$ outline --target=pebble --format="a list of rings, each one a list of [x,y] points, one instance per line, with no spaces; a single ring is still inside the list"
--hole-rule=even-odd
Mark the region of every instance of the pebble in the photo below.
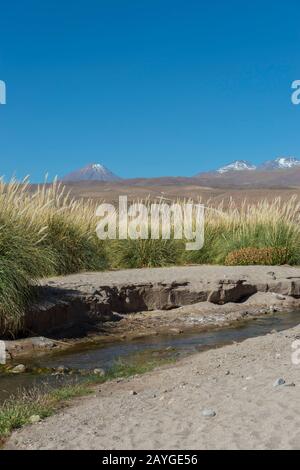
[[[225,373],[225,375],[230,375],[230,371],[228,369]]]
[[[20,364],[16,366],[10,371],[15,374],[21,373],[23,373],[27,370],[26,369],[25,365],[21,364]]]
[[[29,421],[32,425],[33,424],[37,423],[41,421],[41,417],[38,415],[32,415],[31,417],[30,415]]]
[[[101,376],[105,376],[105,371],[103,369],[99,368],[95,368],[93,371],[94,374],[97,375]]]
[[[216,416],[216,412],[212,409],[205,409],[203,410],[202,411],[202,416],[207,417],[209,418],[214,417]]]
[[[137,395],[137,392],[135,390],[131,390],[130,393],[130,395],[134,395],[132,396]]]
[[[176,334],[180,334],[183,333],[183,330],[182,330],[178,328],[171,328],[169,331],[172,333]]]
[[[283,378],[280,378],[276,379],[276,380],[273,385],[275,387],[280,386],[285,384],[285,380]]]

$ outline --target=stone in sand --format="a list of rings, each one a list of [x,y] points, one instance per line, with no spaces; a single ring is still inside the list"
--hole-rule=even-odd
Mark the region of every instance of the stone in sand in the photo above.
[[[32,424],[39,423],[37,422],[41,421],[41,419],[39,415],[32,415],[31,417],[30,415],[29,422]]]
[[[283,378],[280,378],[276,379],[276,380],[273,385],[275,387],[280,386],[285,384],[285,380]]]
[[[12,371],[11,372],[15,374],[22,373],[23,373],[27,370],[26,369],[25,365],[21,364],[20,364],[16,366],[12,369]]]
[[[202,409],[202,414],[204,417],[208,417],[209,418],[214,417],[216,416],[216,412],[212,409],[204,409],[203,411]]]

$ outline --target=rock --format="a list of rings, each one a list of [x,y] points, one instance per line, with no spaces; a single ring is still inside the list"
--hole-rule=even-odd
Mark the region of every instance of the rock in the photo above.
[[[285,380],[283,378],[280,378],[276,379],[276,380],[273,385],[275,387],[280,386],[285,384]]]
[[[296,386],[294,382],[289,382],[291,383],[285,383],[284,386],[289,387],[295,387]]]
[[[100,376],[105,376],[105,372],[104,369],[100,368],[95,368],[93,371],[94,374]]]
[[[179,334],[183,333],[183,330],[182,330],[178,328],[172,328],[168,331],[174,334]]]
[[[248,297],[256,293],[257,293],[257,286],[246,283],[244,279],[233,281],[235,280],[220,280],[216,288],[211,291],[208,296],[208,301],[212,303],[219,304],[224,304],[230,302],[239,302]]]
[[[20,364],[16,366],[10,371],[15,374],[23,373],[27,370],[26,369],[25,365],[21,364]]]
[[[30,415],[29,422],[32,424],[39,423],[37,422],[41,421],[41,417],[38,415],[32,415],[31,417]]]
[[[214,417],[216,416],[216,412],[212,409],[203,409],[202,412],[202,416],[207,417],[209,418]]]
[[[280,294],[277,294],[276,297],[277,300],[286,300],[286,297]]]
[[[64,372],[68,372],[68,370],[65,366],[61,365],[62,366],[58,366],[56,369],[57,372],[61,374],[66,373]]]
[[[230,371],[228,369],[225,373],[225,375],[230,375]]]
[[[272,313],[276,312],[277,311],[277,307],[273,305],[272,305],[269,307],[269,311]]]
[[[134,395],[133,396],[137,395],[137,392],[135,390],[131,390],[130,393],[130,395]]]
[[[33,347],[37,349],[51,349],[57,346],[56,345],[52,340],[51,340],[47,338],[40,336],[42,337],[32,337],[31,340]]]

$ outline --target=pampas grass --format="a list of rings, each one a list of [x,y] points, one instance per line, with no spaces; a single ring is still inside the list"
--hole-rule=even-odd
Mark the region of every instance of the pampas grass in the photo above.
[[[96,234],[97,221],[96,208],[94,201],[73,200],[60,183],[45,184],[33,189],[27,179],[21,183],[14,180],[7,183],[0,179],[0,331],[13,335],[21,330],[24,313],[34,299],[35,291],[34,287],[40,278],[47,275],[57,275],[90,270],[150,267],[201,263],[223,264],[232,258],[236,264],[238,258],[236,253],[242,253],[241,263],[246,264],[253,259],[243,249],[257,249],[287,254],[284,258],[280,257],[268,258],[277,262],[284,259],[285,263],[300,264],[300,227],[299,222],[300,204],[296,196],[284,203],[279,197],[271,202],[264,200],[254,204],[248,204],[246,200],[238,207],[232,199],[225,209],[222,202],[217,208],[208,204],[205,210],[205,241],[202,250],[186,251],[185,244],[188,240],[175,240],[176,221],[171,223],[171,240],[165,239],[161,226],[156,227],[157,239],[99,240]],[[160,207],[165,216],[168,211],[165,205]],[[146,199],[145,204],[149,206],[150,201]]]

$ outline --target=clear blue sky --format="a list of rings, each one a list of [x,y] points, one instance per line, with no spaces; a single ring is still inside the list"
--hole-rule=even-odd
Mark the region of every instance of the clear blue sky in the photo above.
[[[122,177],[173,175],[192,175],[200,171],[217,167],[234,159],[248,159],[255,163],[281,155],[300,156],[300,107],[291,105],[291,81],[300,78],[300,1],[182,0],[16,0],[12,2],[0,0],[0,78],[7,84],[7,104],[0,107],[0,174],[10,175],[14,172],[20,177],[29,173],[34,181],[42,180],[47,170],[52,178],[92,162],[103,163]]]

